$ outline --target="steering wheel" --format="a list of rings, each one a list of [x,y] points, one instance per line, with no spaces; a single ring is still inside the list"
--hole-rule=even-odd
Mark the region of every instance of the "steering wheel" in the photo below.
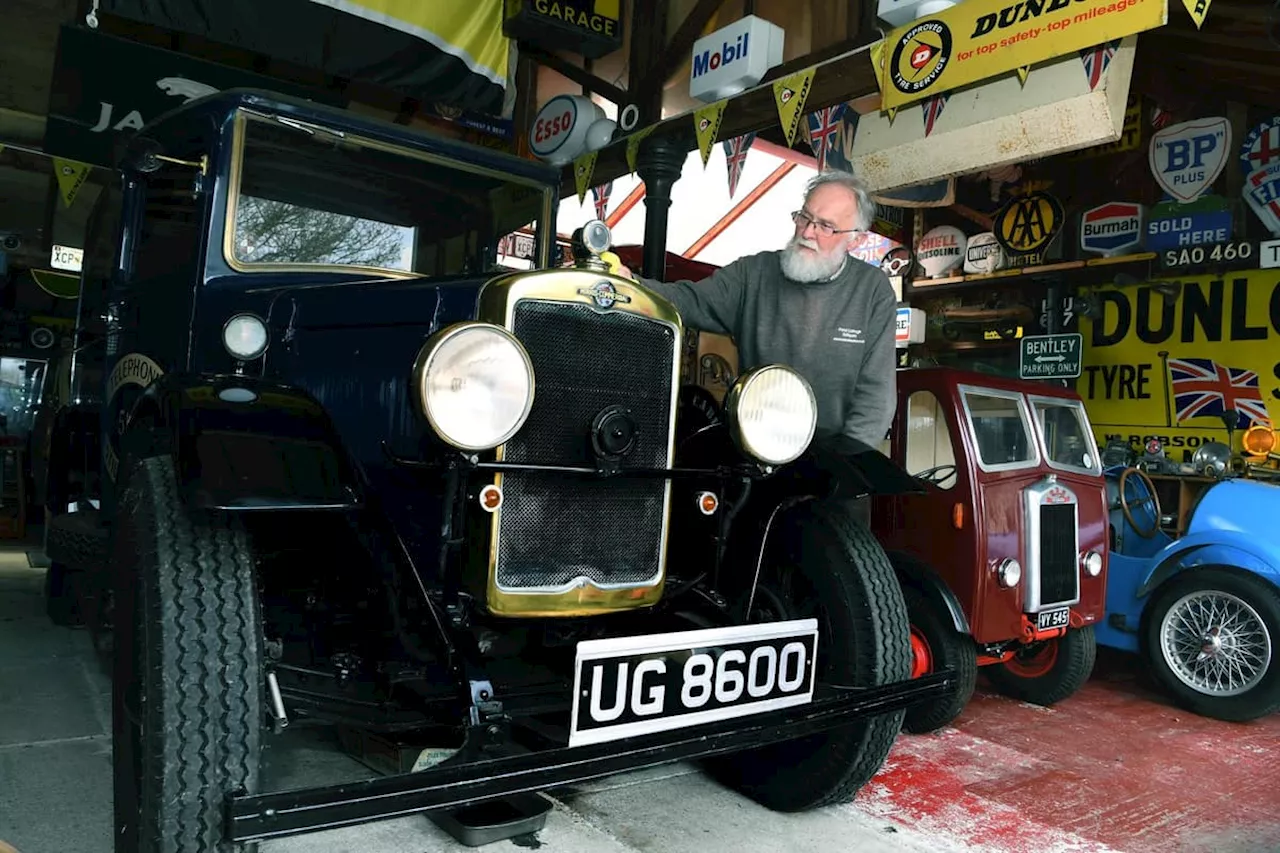
[[[1120,476],[1118,487],[1120,503],[1123,514],[1129,525],[1141,536],[1145,538],[1153,538],[1159,529],[1160,520],[1162,515],[1161,508],[1154,484],[1146,473],[1140,469],[1133,467],[1127,467]],[[1131,503],[1126,494],[1126,484],[1129,477],[1136,474],[1148,490],[1148,496],[1136,500]],[[1149,503],[1151,503],[1154,516],[1153,524],[1148,528],[1140,527],[1135,520],[1132,511],[1134,507],[1141,506]]]
[[[940,486],[945,481],[955,476],[957,472],[957,466],[954,464],[943,464],[920,472],[914,475],[917,478],[929,483]]]

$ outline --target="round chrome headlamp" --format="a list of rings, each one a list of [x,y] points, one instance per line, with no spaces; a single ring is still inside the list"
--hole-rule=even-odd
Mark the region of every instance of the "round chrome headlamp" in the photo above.
[[[509,440],[523,425],[530,411],[534,396],[534,375],[531,361],[525,349],[511,333],[499,326],[477,322],[466,322],[446,327],[431,337],[420,350],[414,369],[414,381],[422,411],[435,432],[447,443],[462,450],[473,451],[491,449]]]
[[[1013,558],[1006,558],[995,563],[995,569],[999,585],[1005,588],[1015,587],[1020,581],[1022,577],[1022,569],[1019,561]]]
[[[767,365],[748,372],[737,380],[726,398],[726,408],[732,436],[743,452],[765,464],[782,465],[795,460],[806,450],[815,432],[817,417],[816,398],[809,383],[797,372],[783,365]]]
[[[256,359],[264,353],[268,344],[268,334],[264,322],[255,315],[247,313],[233,315],[223,327],[223,344],[228,353],[235,358],[245,361]]]
[[[1096,578],[1101,574],[1103,567],[1103,558],[1101,554],[1096,551],[1091,550],[1081,554],[1081,565],[1088,576]]]

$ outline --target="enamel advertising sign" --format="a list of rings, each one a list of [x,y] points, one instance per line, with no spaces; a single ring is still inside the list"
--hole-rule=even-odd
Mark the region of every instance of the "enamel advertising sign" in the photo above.
[[[1138,204],[1123,202],[1110,202],[1088,210],[1081,215],[1080,243],[1082,250],[1099,253],[1110,258],[1141,246],[1143,230],[1143,207]]]
[[[1154,134],[1149,149],[1149,163],[1155,180],[1173,200],[1182,203],[1194,201],[1211,187],[1225,166],[1231,144],[1231,127],[1226,117],[1213,117],[1193,120],[1166,127]]]

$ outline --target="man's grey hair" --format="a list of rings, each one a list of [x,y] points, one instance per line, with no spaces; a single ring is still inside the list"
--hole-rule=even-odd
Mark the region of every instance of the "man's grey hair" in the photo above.
[[[815,175],[807,184],[804,198],[806,203],[813,192],[820,186],[833,184],[844,188],[855,196],[857,211],[853,228],[862,231],[868,230],[874,220],[875,205],[865,184],[860,178],[852,173],[838,170],[828,170]]]

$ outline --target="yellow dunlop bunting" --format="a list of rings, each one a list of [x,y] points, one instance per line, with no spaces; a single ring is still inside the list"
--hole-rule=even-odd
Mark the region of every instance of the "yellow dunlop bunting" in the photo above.
[[[1020,82],[1020,85],[1025,86],[1029,74],[1030,66],[1028,65],[1017,68],[1016,72]]]
[[[574,162],[574,175],[579,202],[583,203],[587,192],[591,185],[591,181],[599,151],[591,151],[578,157]]]
[[[1201,29],[1208,13],[1212,0],[1183,0],[1184,5],[1191,17],[1197,28]]]
[[[92,169],[89,165],[80,162],[53,157],[52,159],[57,180],[64,203],[68,207],[72,206],[73,202]]]
[[[727,100],[721,100],[696,110],[694,114],[695,130],[700,154],[705,169],[708,162],[711,151],[717,141],[724,111],[727,104]]]
[[[882,109],[898,107],[1096,45],[1165,25],[1168,18],[1168,0],[1053,0],[1034,4],[1003,0],[970,0],[895,29],[884,40],[884,64],[882,90]]]
[[[639,148],[642,141],[654,130],[655,124],[636,131],[627,137],[626,148],[626,159],[630,173],[634,173],[637,166],[637,157]]]
[[[812,67],[772,82],[774,97],[779,119],[787,141],[788,147],[792,145],[800,122],[804,115],[803,109],[808,96],[816,69]]]

